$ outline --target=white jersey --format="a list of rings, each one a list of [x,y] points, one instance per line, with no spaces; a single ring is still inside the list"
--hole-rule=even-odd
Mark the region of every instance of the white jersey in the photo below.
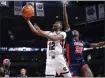
[[[65,42],[66,34],[65,32],[60,31],[56,33],[57,32],[46,31],[45,33],[49,34],[51,37],[51,35],[55,36],[53,35],[57,35],[61,34],[63,37],[63,39],[61,40],[53,41],[48,39],[47,46],[47,56],[52,55],[62,54],[64,51],[64,46]]]

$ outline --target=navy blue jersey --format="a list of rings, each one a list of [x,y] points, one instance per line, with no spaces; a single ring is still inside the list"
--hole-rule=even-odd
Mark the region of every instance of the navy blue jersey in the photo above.
[[[82,63],[84,61],[83,52],[84,47],[89,48],[90,47],[90,43],[82,41],[83,40],[79,40],[73,39],[73,36],[71,31],[66,32],[67,34],[67,39],[66,37],[67,41],[66,39],[67,42],[70,46],[70,51],[69,49],[70,54],[69,52],[70,56],[70,63]]]

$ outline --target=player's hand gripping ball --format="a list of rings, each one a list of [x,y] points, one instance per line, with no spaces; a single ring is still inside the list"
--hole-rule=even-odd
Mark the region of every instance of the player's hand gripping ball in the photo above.
[[[26,18],[32,18],[30,17],[34,16],[34,8],[30,5],[25,5],[22,9],[22,15]]]

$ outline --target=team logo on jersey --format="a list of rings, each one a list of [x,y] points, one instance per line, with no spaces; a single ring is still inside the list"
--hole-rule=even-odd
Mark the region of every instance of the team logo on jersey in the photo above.
[[[74,42],[74,45],[83,46],[83,43],[78,42]]]
[[[75,48],[75,52],[78,53],[82,53],[83,49],[83,43],[79,42],[74,42]]]
[[[66,71],[67,71],[66,67],[64,67],[63,70]]]
[[[52,59],[55,59],[55,56],[53,54]]]

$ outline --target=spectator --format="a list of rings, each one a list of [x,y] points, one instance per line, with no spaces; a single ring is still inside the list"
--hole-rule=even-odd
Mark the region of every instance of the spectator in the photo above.
[[[19,77],[27,77],[27,72],[25,68],[22,68],[20,71],[20,75],[17,76]]]
[[[9,59],[4,59],[3,62],[3,64],[0,68],[0,77],[10,77],[10,70],[9,70],[11,63]]]

